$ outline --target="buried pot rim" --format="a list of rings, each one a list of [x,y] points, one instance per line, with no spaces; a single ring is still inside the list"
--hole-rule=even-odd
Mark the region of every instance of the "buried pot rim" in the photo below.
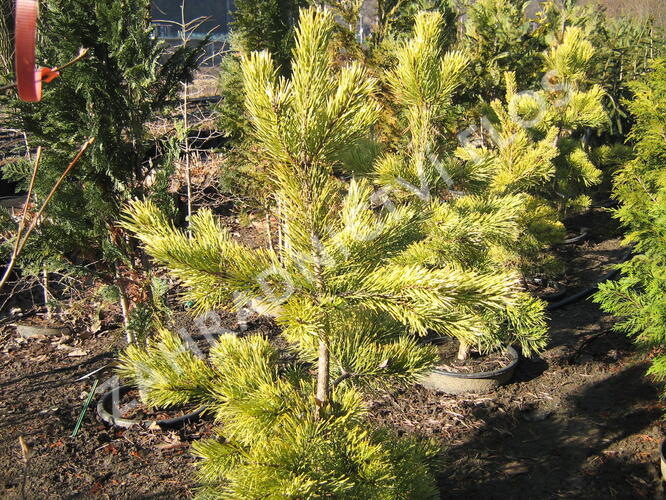
[[[206,406],[200,406],[192,412],[181,416],[167,419],[157,420],[153,420],[147,419],[143,420],[137,419],[128,419],[120,417],[117,418],[107,410],[107,404],[113,404],[112,398],[114,390],[118,390],[120,397],[136,387],[131,384],[124,384],[107,391],[102,394],[97,404],[97,413],[100,419],[108,425],[125,428],[129,428],[134,426],[147,427],[154,423],[163,428],[168,428],[183,424],[191,420],[198,419],[201,414],[206,408]]]
[[[539,299],[550,302],[557,300],[564,296],[568,292],[568,287],[559,281],[546,278],[541,279],[548,284],[552,285],[556,288],[555,292],[548,293],[540,295],[530,292],[533,296]],[[527,283],[536,284],[538,285],[539,283],[537,278],[526,278],[525,280]]]
[[[587,238],[590,233],[590,228],[584,227],[580,227],[578,234],[569,238],[566,238],[560,243],[566,245],[573,244],[581,242]]]
[[[24,338],[31,338],[40,335],[48,336],[67,335],[71,333],[71,328],[66,325],[61,326],[51,325],[35,325],[27,323],[23,323],[19,321],[15,324],[17,333]]]
[[[475,379],[494,378],[504,374],[514,369],[519,360],[519,355],[517,351],[513,346],[509,345],[505,350],[512,359],[509,364],[501,368],[495,370],[482,372],[463,373],[450,371],[439,368],[434,368],[429,372],[456,378]],[[439,339],[432,339],[435,341]]]

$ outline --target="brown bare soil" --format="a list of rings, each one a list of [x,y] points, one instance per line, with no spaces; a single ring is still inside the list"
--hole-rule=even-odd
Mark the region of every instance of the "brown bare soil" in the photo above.
[[[372,418],[377,423],[435,439],[442,444],[444,464],[440,477],[441,497],[457,499],[604,499],[663,498],[663,487],[659,479],[659,443],[664,437],[658,386],[645,376],[650,356],[635,351],[629,340],[610,331],[614,320],[587,299],[552,312],[550,321],[552,340],[543,355],[519,362],[514,381],[491,394],[454,396],[436,395],[417,386],[374,395],[370,403]],[[121,499],[190,498],[196,485],[190,442],[212,434],[214,426],[210,416],[172,432],[141,429],[114,430],[98,422],[92,406],[77,437],[69,437],[94,378],[104,381],[111,375],[110,368],[80,382],[75,379],[112,362],[123,341],[122,335],[113,332],[73,333],[70,338],[19,340],[13,328],[5,324],[0,331],[0,498],[21,498],[21,486],[25,476],[26,499],[117,498]],[[570,223],[592,228],[589,240],[582,244],[558,248],[567,265],[567,271],[557,278],[573,293],[602,276],[624,253],[618,234],[607,215],[597,210]],[[275,336],[276,327],[270,320],[254,317],[247,320],[247,333]],[[225,315],[219,324],[212,323],[208,331],[239,327],[235,316]],[[22,435],[33,453],[26,467],[22,461],[18,437]],[[200,346],[207,344],[200,334],[193,339]],[[181,321],[180,325],[194,332],[194,325]]]

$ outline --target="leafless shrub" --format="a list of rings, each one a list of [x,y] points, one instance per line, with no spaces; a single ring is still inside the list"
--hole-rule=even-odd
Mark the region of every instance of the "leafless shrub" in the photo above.
[[[220,175],[228,159],[224,153],[203,151],[190,151],[189,164],[189,171],[191,191],[191,203],[194,209],[205,207],[217,207],[228,201],[226,196],[220,191]],[[176,171],[171,180],[170,191],[175,192],[185,192],[187,184],[187,173],[186,158],[182,157],[178,162]]]

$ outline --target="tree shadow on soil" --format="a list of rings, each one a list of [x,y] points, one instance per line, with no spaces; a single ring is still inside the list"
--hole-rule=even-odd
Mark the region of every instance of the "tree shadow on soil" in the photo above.
[[[565,399],[559,408],[540,414],[515,408],[503,414],[484,406],[481,417],[486,424],[462,444],[447,450],[447,456],[453,459],[440,479],[441,495],[446,498],[474,499],[623,498],[635,498],[657,493],[661,486],[656,479],[656,465],[648,460],[649,465],[625,460],[620,452],[608,448],[629,436],[644,432],[660,417],[657,390],[645,377],[646,363],[629,366],[596,383],[585,386]],[[656,451],[658,444],[649,443]],[[628,450],[633,455],[642,451]]]
[[[106,351],[74,365],[55,368],[25,375],[8,380],[0,384],[6,398],[11,394],[11,399],[6,399],[0,407],[0,430],[13,428],[26,424],[37,422],[45,418],[54,416],[68,425],[71,417],[67,409],[70,405],[68,401],[53,397],[52,393],[60,387],[71,386],[72,393],[78,395],[81,386],[75,386],[76,380],[80,375],[93,370],[102,361],[111,359],[113,351]],[[0,434],[0,443],[13,440],[16,436]],[[27,436],[39,431],[39,426],[34,426],[33,431],[24,433]],[[91,380],[84,381],[89,385]]]
[[[541,357],[535,356],[529,358],[521,357],[519,366],[516,370],[512,383],[528,382],[541,376],[549,367],[549,363]]]
[[[75,372],[84,367],[89,367],[93,370],[92,365],[101,360],[109,360],[113,358],[113,353],[109,351],[94,356],[80,363],[29,374],[14,378],[0,383],[0,388],[7,388],[22,381],[43,378],[48,379],[44,382],[40,383],[31,386],[30,390],[22,391],[23,392],[31,392],[40,391],[49,388],[57,387],[68,384],[74,381],[63,377],[53,378],[54,375],[66,374],[70,372]]]

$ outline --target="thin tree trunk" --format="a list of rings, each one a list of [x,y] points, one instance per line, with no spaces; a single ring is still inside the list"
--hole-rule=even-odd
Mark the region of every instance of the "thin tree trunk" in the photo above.
[[[41,147],[38,148],[35,160],[31,179],[18,228],[14,247],[11,255],[10,260],[0,281],[0,290],[5,285],[26,243],[28,238],[34,229],[38,220],[40,220],[46,207],[64,179],[69,173],[89,146],[96,140],[92,138],[85,142],[75,157],[63,172],[50,191],[27,229],[24,233],[28,203],[31,197],[41,157]]]
[[[121,284],[116,284],[119,291],[119,300],[121,308],[123,319],[123,324],[125,328],[126,334],[126,339],[129,345],[130,344],[134,343],[135,339],[134,334],[129,329],[129,300],[125,291]]]
[[[2,289],[11,274],[16,262],[18,255],[14,252],[12,254],[3,274],[2,278],[0,278],[0,289]]]
[[[43,268],[43,279],[42,281],[43,297],[46,310],[46,317],[49,321],[52,317],[52,311],[49,305],[49,280],[48,271],[45,265]]]
[[[319,407],[320,412],[323,407],[327,404],[330,398],[330,355],[328,345],[324,340],[320,339],[319,344],[318,372],[317,377],[317,386],[316,397]]]
[[[457,357],[458,360],[465,360],[469,358],[471,349],[471,345],[465,342],[461,341],[460,340],[460,344]]]
[[[274,251],[274,246],[272,240],[272,228],[270,220],[270,214],[268,210],[268,208],[265,214],[265,219],[268,242],[268,246],[271,251]]]
[[[191,238],[190,223],[192,212],[192,191],[190,165],[190,153],[189,130],[188,112],[187,108],[189,99],[189,86],[188,82],[183,82],[183,90],[182,113],[183,124],[185,136],[184,138],[185,168],[187,200],[188,234]],[[189,41],[188,24],[185,19],[185,1],[181,1],[181,21],[180,25],[181,45],[184,49]]]
[[[188,233],[190,233],[189,227],[192,214],[192,186],[191,182],[190,159],[189,129],[187,108],[188,100],[189,87],[188,83],[184,83],[183,106],[183,118],[185,134],[184,144],[185,160],[186,187],[187,191],[187,205],[188,227]]]

